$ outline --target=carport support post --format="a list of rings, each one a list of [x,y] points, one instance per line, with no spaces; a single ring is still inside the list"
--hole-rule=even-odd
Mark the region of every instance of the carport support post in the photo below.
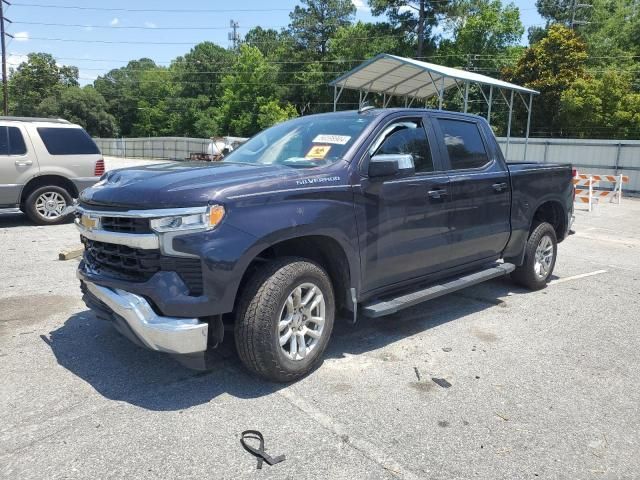
[[[490,125],[491,115],[492,105],[493,89],[493,85],[491,85],[490,88],[489,96],[488,107],[487,121]]]
[[[511,126],[513,106],[513,100],[514,92],[515,91],[511,90],[509,105],[508,123],[507,132],[507,140],[505,152],[505,160],[508,161],[508,155],[510,142]]]
[[[343,84],[338,92],[337,87],[337,85],[334,85],[334,107],[333,105],[334,112],[336,111],[337,107],[337,103],[341,95],[344,88],[344,86]]]
[[[532,101],[533,95],[531,92],[529,95],[528,113],[526,131],[526,136],[525,141],[523,161],[526,161],[527,155],[527,150],[529,138],[530,130],[531,113],[532,105]]]
[[[464,113],[467,113],[468,107],[468,100],[469,86],[469,82],[467,81],[465,81],[464,100]]]
[[[442,76],[441,81],[441,87],[439,90],[439,110],[442,110],[443,106],[443,102],[444,86],[444,76]]]

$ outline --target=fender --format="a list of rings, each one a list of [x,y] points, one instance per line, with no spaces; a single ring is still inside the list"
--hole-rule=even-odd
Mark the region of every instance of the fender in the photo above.
[[[562,211],[563,218],[567,218],[568,212],[566,206],[566,200],[558,193],[545,194],[541,199],[535,199],[533,206],[521,195],[517,201],[515,196],[513,197],[511,221],[512,223],[512,233],[508,243],[504,251],[503,256],[505,260],[518,266],[524,263],[525,248],[533,223],[535,214],[542,205],[549,202],[552,202],[558,205]],[[559,235],[558,241],[563,241]]]
[[[233,310],[236,295],[243,277],[249,266],[262,251],[283,241],[310,236],[322,236],[334,240],[343,251],[348,263],[351,287],[360,290],[360,259],[357,247],[357,238],[351,189],[347,184],[341,189],[297,193],[291,198],[285,198],[290,193],[283,193],[279,199],[274,199],[272,194],[268,196],[268,201],[257,205],[255,199],[227,205],[227,219],[214,231],[176,237],[173,242],[174,249],[200,257],[203,261],[203,277],[205,289],[212,303],[212,310],[216,313],[226,313]]]

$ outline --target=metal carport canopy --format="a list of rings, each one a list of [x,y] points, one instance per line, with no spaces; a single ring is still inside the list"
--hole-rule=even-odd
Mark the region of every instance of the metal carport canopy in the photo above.
[[[395,96],[406,96],[420,98],[427,98],[438,95],[444,84],[444,91],[456,85],[456,81],[476,83],[524,93],[539,94],[537,91],[480,74],[463,70],[383,53],[367,61],[331,82],[330,86],[345,87],[349,89],[380,93]]]
[[[509,106],[509,119],[507,134],[509,140],[510,136],[514,92],[520,96],[528,113],[526,139],[529,135],[532,98],[538,91],[473,72],[383,53],[378,55],[332,81],[329,85],[334,86],[334,112],[338,101],[344,88],[360,91],[360,107],[369,93],[379,93],[384,95],[383,104],[387,106],[392,97],[405,97],[405,106],[410,106],[416,98],[424,100],[435,96],[439,96],[439,108],[442,109],[444,91],[454,87],[460,89],[464,100],[464,109],[466,113],[468,105],[469,85],[473,83],[490,87],[488,97],[481,88],[480,92],[489,106],[486,120],[490,121],[494,90],[497,89]],[[505,90],[510,92],[509,99],[504,95]],[[529,96],[528,102],[524,100],[523,93]],[[507,139],[507,152],[509,143]],[[460,85],[464,85],[464,91]]]

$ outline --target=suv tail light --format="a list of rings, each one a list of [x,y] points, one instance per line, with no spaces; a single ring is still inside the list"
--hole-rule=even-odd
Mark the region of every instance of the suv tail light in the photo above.
[[[94,176],[101,176],[105,173],[105,168],[104,159],[99,159],[96,163],[94,171]]]
[[[574,168],[572,168],[572,176],[574,179],[577,175],[577,170],[574,166]]]

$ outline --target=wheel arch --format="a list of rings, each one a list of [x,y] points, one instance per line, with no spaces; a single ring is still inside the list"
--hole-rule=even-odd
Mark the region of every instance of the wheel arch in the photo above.
[[[532,216],[531,222],[529,230],[529,235],[538,223],[548,222],[554,229],[558,242],[561,242],[564,237],[567,227],[567,216],[564,208],[562,204],[559,200],[547,200],[538,205]]]
[[[35,190],[44,186],[57,186],[65,189],[70,194],[72,198],[77,198],[78,192],[76,187],[73,182],[65,177],[57,175],[41,175],[33,178],[24,186],[21,193],[20,202],[21,207],[23,207],[28,196]]]
[[[349,289],[353,284],[354,267],[349,260],[346,250],[340,242],[331,236],[320,234],[309,234],[285,239],[275,242],[258,252],[249,263],[236,290],[240,293],[258,267],[271,260],[284,257],[297,257],[310,260],[320,265],[327,273],[333,285],[337,308],[343,307],[350,308],[351,302],[348,293]]]

